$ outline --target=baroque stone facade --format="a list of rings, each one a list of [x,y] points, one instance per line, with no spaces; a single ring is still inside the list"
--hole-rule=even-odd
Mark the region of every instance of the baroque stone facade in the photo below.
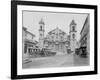
[[[67,46],[70,46],[68,44],[68,40],[67,39],[68,35],[63,31],[57,27],[57,28],[49,32],[48,33],[44,40],[44,43],[45,47],[53,51],[59,52],[63,52],[63,53],[67,51]]]
[[[73,52],[75,50],[76,42],[76,24],[74,20],[72,20],[72,22],[70,24],[70,28],[69,35],[65,34],[67,33],[63,31],[57,27],[57,28],[52,30],[49,32],[48,33],[45,38],[45,35],[44,37],[45,28],[45,24],[42,18],[39,23],[39,45],[40,49],[43,48],[50,49],[51,51],[62,52],[64,53],[68,51],[66,50],[69,49],[70,47]]]

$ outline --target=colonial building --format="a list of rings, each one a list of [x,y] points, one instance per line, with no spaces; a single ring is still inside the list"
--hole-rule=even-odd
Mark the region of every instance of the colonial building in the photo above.
[[[80,47],[86,47],[88,53],[90,53],[90,30],[89,19],[89,15],[88,15],[85,21],[82,29],[80,33],[81,36],[80,41]]]
[[[22,38],[23,46],[23,58],[27,57],[26,58],[28,57],[30,52],[31,52],[31,49],[29,48],[35,48],[36,42],[34,39],[35,35],[28,31],[27,32],[27,28],[23,27],[22,30],[23,40]]]
[[[65,34],[67,33],[65,32],[58,28],[58,27],[54,29],[49,32],[48,33],[45,38],[44,36],[45,28],[45,24],[42,18],[39,23],[39,44],[40,50],[42,48],[46,48],[51,50],[52,51],[60,52],[65,53],[67,52],[67,49],[71,49],[73,52],[75,50],[76,44],[76,24],[74,20],[73,19],[70,25],[70,30],[69,35]]]
[[[76,31],[77,33],[76,28],[76,24],[74,20],[72,20],[72,22],[70,24],[70,33],[69,31],[70,37],[70,45],[71,51],[75,51],[76,45]]]
[[[48,33],[46,37],[45,38],[44,43],[46,48],[51,50],[53,51],[60,52],[64,52],[62,53],[67,52],[67,47],[69,46],[68,43],[67,37],[68,37],[66,33],[57,27],[57,28],[49,32]]]

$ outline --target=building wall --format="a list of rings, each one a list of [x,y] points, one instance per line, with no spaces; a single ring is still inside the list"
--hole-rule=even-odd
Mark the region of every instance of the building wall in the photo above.
[[[87,36],[87,51],[89,55],[90,52],[90,31]]]
[[[67,50],[66,46],[68,46],[67,39],[67,34],[60,30],[60,29],[57,28],[52,31],[49,31],[51,32],[47,34],[49,35],[46,36],[45,44],[47,47],[46,48],[53,50],[51,51],[62,52],[67,52]]]
[[[30,40],[34,40],[33,39],[34,36],[27,32],[26,33],[26,39]]]
[[[28,32],[26,28],[23,27],[22,33],[23,35],[22,40],[23,38],[22,42],[23,50],[22,49],[23,53],[23,59],[29,58],[29,48],[34,48],[35,46],[34,37],[36,36],[32,34],[33,33]]]
[[[22,36],[23,34],[22,39],[22,60],[23,60],[29,57],[29,55],[24,53],[25,51],[25,46],[26,48],[25,44],[26,34],[26,28],[23,28],[22,31]],[[27,51],[27,50],[26,49],[26,51]]]
[[[70,43],[71,49],[71,51],[75,51],[76,47],[77,48],[76,44],[76,40],[72,40],[70,41],[71,45]]]
[[[88,24],[87,22],[88,27],[88,31],[86,32],[88,32],[87,39],[87,51],[89,56],[90,52],[90,16],[88,16]]]
[[[88,15],[85,21],[84,25],[80,34],[81,35],[80,42],[80,47],[86,47],[88,53],[90,53],[90,30],[89,19],[89,15]]]
[[[40,49],[44,47],[44,32],[43,31],[39,31],[39,45]]]

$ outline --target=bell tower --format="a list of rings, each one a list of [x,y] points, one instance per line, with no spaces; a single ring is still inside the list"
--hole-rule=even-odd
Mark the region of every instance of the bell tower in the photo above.
[[[70,37],[70,43],[71,51],[73,51],[74,53],[76,46],[76,31],[77,33],[76,28],[76,24],[74,20],[72,20],[70,24],[70,33],[69,31]]]
[[[41,19],[39,22],[39,46],[41,50],[44,46],[44,34],[45,30],[44,29],[45,24],[42,18]]]

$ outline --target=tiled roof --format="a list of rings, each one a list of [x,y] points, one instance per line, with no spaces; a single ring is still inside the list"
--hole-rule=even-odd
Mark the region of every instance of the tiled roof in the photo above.
[[[35,37],[36,36],[32,33],[28,31],[26,27],[23,27],[23,30],[27,32],[29,34]]]

